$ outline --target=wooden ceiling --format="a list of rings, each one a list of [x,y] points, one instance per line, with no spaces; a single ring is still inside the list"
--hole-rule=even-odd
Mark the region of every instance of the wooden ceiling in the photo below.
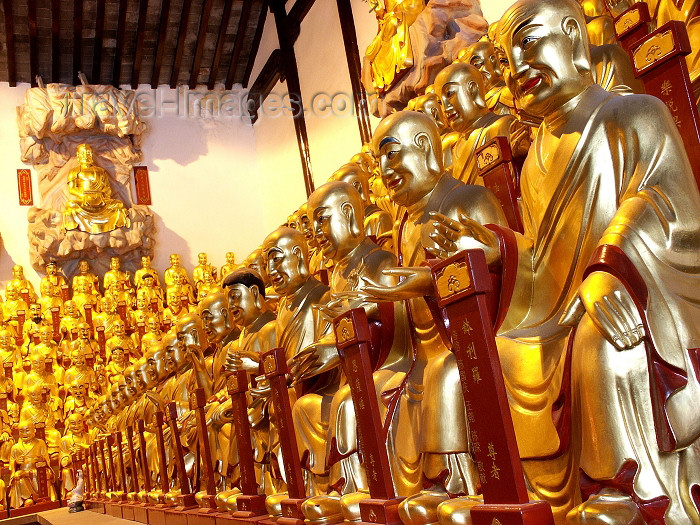
[[[188,85],[192,90],[198,85],[207,85],[210,90],[222,83],[229,90],[235,82],[247,87],[266,17],[268,0],[2,0],[0,16],[0,81],[10,82],[11,87],[22,81],[36,85],[36,76],[40,75],[44,83],[79,84],[78,72],[82,70],[90,84],[131,85],[134,89],[140,84],[179,86]]]

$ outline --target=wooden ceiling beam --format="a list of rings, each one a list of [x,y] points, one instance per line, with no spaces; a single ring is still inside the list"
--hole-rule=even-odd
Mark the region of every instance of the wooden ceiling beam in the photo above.
[[[198,82],[200,68],[206,40],[208,25],[212,7],[213,0],[205,0],[200,18],[199,30],[198,34],[195,54],[190,73],[189,85],[190,89],[195,89]]]
[[[78,74],[82,69],[82,29],[83,7],[83,0],[74,0],[73,19],[73,84],[78,86],[79,82]]]
[[[243,45],[253,0],[243,0],[244,2],[239,21],[237,33],[225,83],[225,89],[231,90],[235,79],[235,75]]]
[[[51,77],[50,82],[60,83],[60,66],[61,62],[60,45],[60,0],[52,0],[51,5],[52,27],[51,31],[52,33]]]
[[[105,16],[105,1],[97,1],[95,28],[95,36],[93,48],[93,62],[91,82],[95,84],[101,84],[102,51],[104,44],[103,40]]]
[[[264,101],[275,86],[278,81],[282,81],[281,70],[282,72],[281,61],[281,51],[277,49],[272,52],[249,91],[247,99],[247,109],[253,124],[258,120],[258,111]]]
[[[7,54],[7,62],[8,82],[10,87],[16,87],[16,64],[15,57],[14,34],[13,12],[12,7],[12,0],[3,0],[4,15],[5,23],[5,34]]]
[[[28,25],[29,33],[30,55],[30,79],[32,88],[37,86],[36,79],[38,72],[38,55],[37,32],[37,11],[36,0],[28,0],[27,4],[28,12]]]
[[[232,10],[233,0],[225,0],[221,23],[216,45],[215,53],[209,75],[208,87],[209,91],[214,89],[219,69],[225,41],[226,34],[230,19],[231,12]]]
[[[132,89],[136,89],[138,87],[139,79],[143,56],[145,29],[148,6],[148,0],[139,0],[139,13],[137,25],[136,44],[132,73],[131,83]]]
[[[268,0],[263,0],[253,40],[249,54],[247,63],[242,83],[244,88],[248,87],[255,59],[257,55],[262,37],[268,9]]]
[[[178,30],[178,38],[172,72],[170,80],[170,88],[176,89],[181,66],[184,50],[185,40],[192,0],[185,0],[182,9],[182,16],[180,22],[180,26]]]
[[[167,29],[170,12],[171,4],[170,0],[163,0],[161,6],[161,13],[159,22],[158,37],[156,48],[154,66],[151,81],[151,86],[154,90],[158,87],[159,79],[162,66],[167,34]]]
[[[119,8],[117,27],[117,33],[115,53],[112,75],[112,84],[118,88],[121,83],[121,72],[123,57],[123,48],[125,40],[126,26],[126,17],[128,4],[128,0],[119,0]]]

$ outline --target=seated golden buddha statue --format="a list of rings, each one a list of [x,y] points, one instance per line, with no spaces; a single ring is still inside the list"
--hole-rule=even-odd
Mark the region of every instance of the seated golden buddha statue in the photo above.
[[[208,255],[203,252],[198,254],[198,264],[193,270],[192,279],[196,288],[199,289],[199,287],[204,280],[204,276],[205,272],[209,272],[214,279],[216,279],[217,271],[216,267],[208,261]]]
[[[91,440],[87,430],[84,415],[76,413],[70,416],[66,422],[67,429],[66,434],[61,440],[61,447],[59,455],[59,461],[61,469],[61,497],[66,498],[69,492],[75,488],[77,479],[76,481],[75,471],[73,467],[73,455],[88,448]]]
[[[90,289],[90,293],[99,294],[99,281],[97,276],[90,271],[90,266],[88,261],[83,259],[79,261],[78,268],[78,273],[72,279],[71,284],[73,290],[77,290],[79,281],[87,281]]]
[[[6,287],[5,294],[5,302],[1,304],[3,313],[2,320],[6,323],[10,322],[13,316],[17,316],[19,311],[24,311],[27,315],[29,312],[28,304],[21,298],[19,289],[11,282],[9,282]],[[19,333],[22,327],[18,327],[16,322],[12,324],[15,331]]]
[[[20,265],[14,265],[12,269],[12,282],[16,289],[17,289],[21,292],[26,289],[29,294],[29,302],[35,301],[37,297],[33,286],[31,282],[24,276],[23,267]]]
[[[155,286],[159,287],[160,283],[156,269],[152,267],[152,262],[151,257],[146,255],[141,257],[141,268],[135,271],[134,278],[134,284],[137,289],[140,288],[142,279],[145,274],[150,274],[153,278],[155,282]]]
[[[79,165],[70,171],[67,182],[70,199],[66,204],[66,208],[64,212],[64,230],[78,230],[94,234],[107,232],[130,225],[126,209],[121,201],[112,198],[112,192],[107,171],[94,164],[91,146],[82,143],[78,148],[76,154]]]
[[[168,288],[176,283],[175,275],[181,275],[185,281],[189,282],[189,278],[186,271],[184,267],[181,266],[181,262],[179,254],[170,254],[170,260],[171,266],[165,270],[164,276],[164,280],[165,284]]]
[[[50,407],[47,400],[48,394],[47,388],[40,384],[36,384],[25,390],[26,398],[20,411],[19,419],[21,424],[28,421],[36,424],[41,422],[45,423],[45,442],[48,449],[48,455],[53,459],[57,459],[60,449],[61,435],[55,427],[55,413],[61,413],[56,411],[55,407]]]
[[[225,254],[226,263],[221,267],[220,276],[219,275],[221,282],[229,274],[236,270],[240,265],[236,263],[235,258],[235,253],[230,251]]]
[[[33,504],[39,494],[38,480],[36,468],[38,462],[43,462],[48,466],[50,462],[46,443],[36,437],[36,432],[34,423],[30,421],[23,421],[19,426],[19,442],[12,446],[10,457],[10,470],[11,476],[9,485],[10,497],[10,505],[13,509]],[[51,499],[55,501],[55,493],[51,480],[54,476],[49,469],[49,481],[48,486]]]
[[[515,114],[516,110],[512,93],[506,87],[499,59],[499,53],[491,42],[487,40],[480,40],[460,51],[458,55],[458,60],[472,65],[477,68],[482,75],[486,91],[485,98],[488,108],[495,113],[503,115]]]

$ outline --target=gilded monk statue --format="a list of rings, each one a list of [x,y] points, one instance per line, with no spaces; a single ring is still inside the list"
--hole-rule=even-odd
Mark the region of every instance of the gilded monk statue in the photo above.
[[[64,230],[77,230],[94,234],[109,232],[122,227],[128,227],[130,223],[126,209],[121,201],[112,198],[112,192],[107,171],[94,164],[92,149],[88,144],[80,144],[76,153],[79,165],[70,171],[67,183],[70,199],[66,204],[66,208],[64,212]]]
[[[505,79],[521,108],[544,119],[524,164],[521,177],[524,234],[501,227],[486,229],[465,217],[458,221],[442,219],[435,240],[451,254],[464,239],[480,238],[492,268],[500,266],[504,283],[512,283],[502,293],[497,342],[523,465],[532,492],[551,503],[558,523],[602,523],[596,516],[606,516],[606,523],[651,523],[649,511],[668,525],[700,523],[693,487],[700,479],[697,350],[700,340],[699,282],[700,200],[681,138],[667,109],[661,100],[645,95],[618,96],[594,84],[585,20],[576,0],[519,0],[505,13],[498,26],[498,38],[509,63]],[[455,500],[440,511],[442,524],[464,522]]]

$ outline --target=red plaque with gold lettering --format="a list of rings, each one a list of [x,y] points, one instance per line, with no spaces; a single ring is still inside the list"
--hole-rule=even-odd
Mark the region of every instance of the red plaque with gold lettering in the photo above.
[[[151,205],[152,203],[148,170],[147,166],[134,166],[134,175],[137,199],[137,204],[147,205]]]
[[[523,226],[518,201],[519,193],[519,172],[514,164],[510,145],[506,137],[495,137],[476,151],[476,162],[479,176],[482,177],[485,187],[492,191],[500,203],[509,226],[512,230],[523,233]]]
[[[29,169],[17,169],[19,204],[22,206],[29,206],[33,205],[33,194],[31,177],[31,173]]]
[[[357,417],[357,433],[370,493],[370,499],[362,500],[359,504],[362,524],[377,523],[392,525],[401,523],[398,513],[398,506],[403,498],[396,499],[386,446],[386,435],[384,431],[372,373],[373,369],[370,357],[370,329],[365,310],[361,307],[347,311],[334,320],[336,344],[347,378]]]
[[[295,432],[292,419],[292,412],[286,382],[287,366],[284,348],[276,348],[261,355],[261,361],[264,373],[270,384],[272,406],[277,416],[277,423],[289,497],[281,502],[282,514],[276,522],[282,525],[304,525],[304,516],[301,510],[301,505],[306,498],[302,472]]]
[[[492,325],[488,311],[486,293],[490,291],[491,281],[483,250],[468,250],[442,261],[432,267],[434,289],[457,363],[465,402],[471,443],[480,481],[485,504],[474,506],[471,511],[473,525],[491,525],[495,522],[512,525],[554,525],[551,507],[545,501],[530,502],[525,482]]]
[[[634,43],[629,50],[636,76],[642,80],[647,94],[657,96],[666,104],[683,140],[687,155],[694,172],[696,183],[700,189],[700,118],[685,58],[691,51],[691,47],[686,28],[682,22],[671,21],[657,29],[641,40]]]

